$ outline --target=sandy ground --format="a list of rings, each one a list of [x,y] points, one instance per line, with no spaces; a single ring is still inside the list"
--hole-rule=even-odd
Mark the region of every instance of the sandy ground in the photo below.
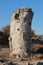
[[[0,60],[1,60],[1,58],[4,58],[9,60],[13,62],[13,63],[17,63],[19,65],[28,65],[28,63],[35,65],[37,65],[38,62],[43,62],[43,59],[40,59],[40,55],[41,57],[40,53],[38,56],[37,54],[32,56],[31,58],[27,59],[28,58],[22,59],[16,58],[18,59],[13,58],[9,58],[9,52],[10,54],[9,48],[1,48],[0,50]],[[0,62],[0,65],[1,65],[1,61]],[[3,60],[4,60],[5,59],[3,59]]]

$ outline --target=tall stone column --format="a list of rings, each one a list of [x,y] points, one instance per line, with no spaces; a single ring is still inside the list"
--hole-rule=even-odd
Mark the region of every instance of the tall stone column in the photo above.
[[[22,9],[18,9],[15,13],[14,12],[11,19],[10,32],[10,40],[9,38],[10,44],[9,42],[10,48],[10,54],[13,55],[20,55],[21,56],[29,53],[29,50],[31,50],[31,42],[30,38],[31,26],[32,21],[33,13],[31,8],[27,9],[29,8],[20,8]]]

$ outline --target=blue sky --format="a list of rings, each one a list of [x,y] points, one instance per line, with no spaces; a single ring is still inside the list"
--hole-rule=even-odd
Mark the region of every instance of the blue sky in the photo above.
[[[35,33],[39,35],[42,34],[43,34],[43,0],[0,0],[0,29],[5,26],[9,24],[10,24],[10,20],[13,12],[15,12],[17,8],[25,7],[32,8],[32,9],[34,13],[33,19],[32,22],[32,28],[35,32]]]

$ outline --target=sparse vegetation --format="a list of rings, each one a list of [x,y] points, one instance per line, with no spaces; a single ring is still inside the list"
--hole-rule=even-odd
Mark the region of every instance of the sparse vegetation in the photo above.
[[[0,32],[0,45],[3,46],[9,46],[9,40],[8,40],[10,33],[10,26],[8,25],[3,28],[2,29]]]

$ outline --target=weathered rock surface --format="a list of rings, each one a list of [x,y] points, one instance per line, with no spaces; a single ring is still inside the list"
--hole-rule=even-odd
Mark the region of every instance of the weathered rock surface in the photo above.
[[[29,8],[22,8],[18,9],[14,14],[13,12],[13,15],[11,19],[10,33],[10,35],[9,42],[11,55],[19,55],[17,56],[22,57],[22,55],[27,55],[29,51],[30,49],[31,51],[31,42],[30,37],[31,25],[33,14],[33,13],[31,8],[27,9]]]

